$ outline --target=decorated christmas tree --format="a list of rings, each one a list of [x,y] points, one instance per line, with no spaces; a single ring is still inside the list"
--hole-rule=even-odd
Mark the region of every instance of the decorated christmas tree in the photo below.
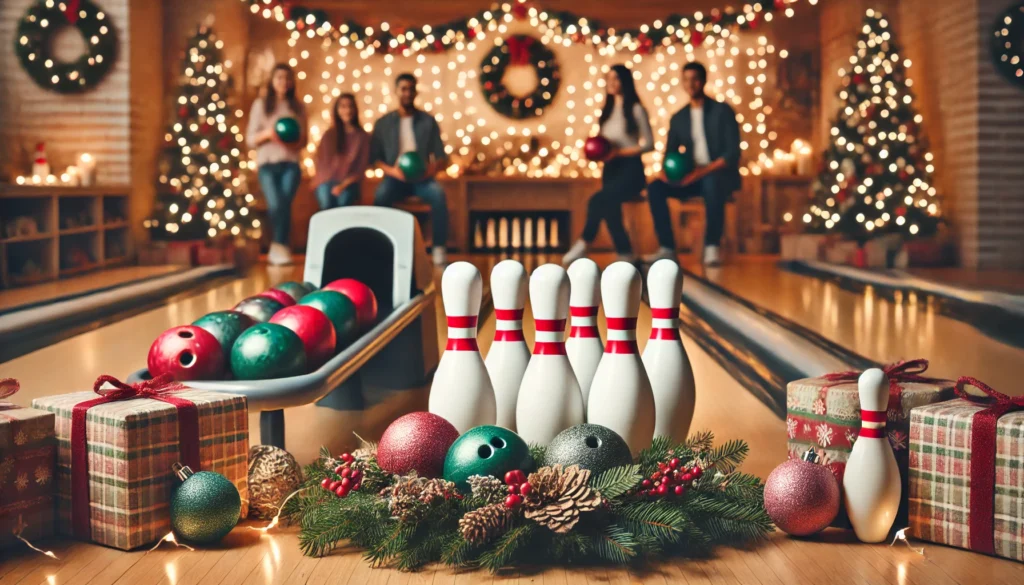
[[[224,63],[221,51],[224,43],[217,39],[209,26],[201,26],[189,41],[182,66],[180,90],[173,108],[173,119],[164,137],[165,143],[159,167],[158,199],[154,216],[146,224],[157,239],[196,239],[224,235],[258,237],[260,222],[249,207],[254,199],[246,188],[243,140],[237,114],[229,103],[232,81],[226,72],[231,63]]]
[[[900,52],[885,17],[879,12],[868,9],[849,69],[839,69],[842,81],[838,94],[841,106],[830,128],[830,144],[824,155],[824,164],[814,190],[810,208],[801,218],[811,231],[837,231],[860,242],[884,234],[897,234],[909,237],[929,235],[935,232],[941,217],[940,203],[931,176],[934,170],[933,157],[920,133],[921,115],[915,112],[911,80],[906,77],[905,69],[911,64]]]

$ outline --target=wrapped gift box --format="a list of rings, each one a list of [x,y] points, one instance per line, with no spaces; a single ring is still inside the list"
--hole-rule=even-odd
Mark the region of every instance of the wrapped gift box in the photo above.
[[[835,475],[841,487],[846,464],[853,445],[860,432],[860,404],[856,379],[859,373],[849,372],[823,377],[804,379],[789,383],[787,387],[787,443],[789,458],[798,459],[812,446],[819,452]],[[919,376],[921,369],[914,374],[905,374],[905,364],[916,364],[920,362],[905,362],[887,366],[886,370],[890,377],[890,399],[886,428],[903,479],[903,494],[899,518],[906,518],[908,445],[911,408],[948,400],[953,396],[954,381],[933,380]],[[833,525],[850,527],[845,512],[842,508]],[[929,381],[908,381],[909,378]]]
[[[128,550],[151,543],[163,537],[171,530],[169,508],[172,491],[178,483],[171,466],[183,459],[178,407],[162,400],[136,397],[91,406],[84,414],[85,446],[73,448],[73,412],[76,405],[101,398],[96,392],[82,392],[35,399],[32,406],[55,413],[57,444],[58,528],[61,533],[89,539],[97,543]],[[171,400],[183,400],[194,404],[198,414],[198,435],[187,443],[198,447],[199,470],[221,473],[238,488],[243,503],[241,517],[246,517],[248,505],[247,486],[248,418],[246,399],[242,396],[203,391],[183,390],[173,392]],[[87,464],[81,484],[73,483],[72,462],[78,448],[83,448]],[[87,503],[86,509],[73,506],[75,500]],[[73,493],[73,485],[83,485],[83,492]]]
[[[55,504],[56,484],[54,477],[56,458],[56,441],[54,435],[54,415],[49,412],[28,408],[20,408],[0,402],[0,550],[18,541],[14,534],[19,531],[23,537],[31,541],[53,536],[55,527]]]
[[[995,392],[997,403],[977,404],[971,400],[957,399],[914,409],[911,413],[909,475],[910,482],[909,519],[911,533],[917,538],[1024,562],[1024,403],[1024,397],[1012,399]],[[1015,403],[1016,411],[1002,413],[1001,405]]]

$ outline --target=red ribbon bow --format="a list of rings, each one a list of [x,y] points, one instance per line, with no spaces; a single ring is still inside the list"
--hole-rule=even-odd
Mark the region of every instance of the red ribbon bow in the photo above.
[[[65,0],[65,4],[66,8],[64,13],[67,20],[71,25],[75,25],[79,17],[80,6],[81,0]]]
[[[971,550],[994,555],[994,503],[996,460],[996,442],[998,419],[1007,413],[1024,409],[1024,396],[1010,397],[995,390],[975,378],[965,376],[958,379],[955,386],[955,392],[958,397],[969,402],[988,407],[974,414],[972,421],[970,455],[970,490],[969,543]],[[973,395],[966,392],[965,385],[972,385],[985,393],[987,397]]]
[[[172,396],[175,392],[187,389],[182,384],[175,382],[171,376],[164,374],[153,379],[133,384],[127,384],[109,375],[99,376],[92,390],[101,397],[76,404],[72,410],[71,441],[72,524],[76,537],[88,539],[90,535],[90,510],[86,415],[88,410],[94,406],[112,402],[144,398],[162,401],[172,405],[177,409],[179,450],[182,462],[196,471],[200,470],[199,421],[197,405],[186,399]],[[102,387],[109,383],[112,389]]]
[[[0,380],[0,400],[10,397],[19,391],[20,385],[18,381],[12,378],[4,378]],[[0,411],[7,410],[13,410],[21,407],[8,402],[0,401]]]
[[[912,382],[932,384],[943,383],[941,379],[927,377],[919,375],[928,370],[929,364],[928,359],[918,358],[920,359],[898,361],[883,367],[883,371],[889,381],[889,391],[890,395],[889,408],[895,407],[901,398],[902,390],[902,384]],[[844,383],[856,382],[863,372],[849,371],[826,374],[822,377],[832,383],[826,386],[825,389]]]
[[[533,38],[523,35],[516,35],[506,40],[509,50],[510,58],[509,65],[526,65],[530,63],[529,50],[533,42]]]

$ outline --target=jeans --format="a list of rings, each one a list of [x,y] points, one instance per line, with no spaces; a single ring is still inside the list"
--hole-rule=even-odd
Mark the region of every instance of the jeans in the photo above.
[[[613,159],[605,164],[602,176],[602,189],[591,196],[588,205],[586,220],[581,238],[588,243],[593,241],[598,231],[601,221],[605,221],[616,250],[619,254],[632,254],[632,249],[630,241],[623,224],[622,211],[622,203],[638,196],[645,186],[644,166],[639,156]]]
[[[704,242],[705,246],[719,246],[723,233],[725,214],[725,205],[731,193],[723,188],[720,173],[714,172],[687,186],[673,185],[660,180],[652,182],[648,187],[648,200],[656,233],[661,247],[675,250],[675,244],[671,218],[669,214],[667,199],[670,197],[682,200],[703,196],[705,206],[706,224]]]
[[[273,242],[288,246],[291,223],[291,207],[301,179],[301,173],[299,164],[295,162],[280,162],[261,165],[258,170],[258,178],[267,204],[269,219],[272,229]]]
[[[329,181],[319,185],[316,189],[315,193],[320,209],[323,210],[352,205],[358,202],[360,198],[360,183],[358,182],[352,184],[343,189],[339,195],[335,196],[332,191],[340,182]]]
[[[412,183],[398,180],[391,177],[385,177],[376,190],[374,204],[380,206],[390,206],[411,195],[415,195],[430,205],[433,237],[433,246],[438,247],[446,246],[448,231],[448,212],[445,193],[439,183],[433,179]]]

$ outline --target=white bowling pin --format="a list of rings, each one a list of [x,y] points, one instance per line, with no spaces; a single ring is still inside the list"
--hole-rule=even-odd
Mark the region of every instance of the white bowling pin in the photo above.
[[[490,285],[496,318],[495,335],[485,361],[494,390],[497,407],[496,424],[516,432],[516,419],[517,399],[521,383],[530,359],[530,351],[524,339],[522,328],[522,322],[527,291],[527,274],[522,264],[513,260],[504,260],[495,265],[491,273]]]
[[[525,249],[531,249],[533,246],[533,222],[532,218],[526,218],[524,222],[524,237],[523,237]]]
[[[518,250],[522,248],[521,239],[521,229],[520,218],[516,217],[512,219],[511,226],[512,233],[511,234],[511,246],[513,250]]]
[[[619,261],[614,263],[605,270],[601,280],[601,294],[607,326],[607,336],[604,353],[596,371],[590,390],[587,410],[589,423],[602,425],[618,433],[627,443],[634,456],[651,444],[655,425],[655,404],[650,382],[638,353],[636,338],[636,325],[642,286],[640,274],[630,262]]]
[[[549,245],[553,248],[559,248],[559,242],[558,219],[552,219],[550,223],[550,228]]]
[[[486,245],[488,249],[494,249],[497,245],[497,241],[495,220],[493,218],[487,220],[486,227]]]
[[[568,357],[580,386],[585,407],[588,403],[589,394],[593,377],[604,351],[597,325],[597,319],[600,300],[600,270],[595,262],[587,258],[582,258],[573,262],[567,270],[570,281],[570,314],[571,322],[570,335],[566,345]]]
[[[537,230],[536,245],[539,250],[543,250],[547,248],[547,231],[545,218],[542,217],[537,219]]]
[[[528,443],[546,445],[561,431],[585,421],[585,411],[579,385],[566,355],[564,333],[569,304],[569,281],[565,270],[560,265],[546,264],[537,268],[531,276],[529,285],[531,306],[536,329],[533,353],[520,386],[516,414],[517,432]]]
[[[858,380],[858,386],[861,409],[861,429],[849,456],[843,479],[843,499],[851,523],[858,538],[863,542],[876,543],[887,539],[899,506],[901,495],[901,476],[886,431],[886,414],[889,398],[889,381],[881,369],[873,368],[865,371]]]
[[[695,384],[691,365],[680,337],[678,319],[683,279],[682,270],[676,262],[664,258],[654,263],[647,276],[647,284],[652,316],[651,336],[641,356],[654,394],[656,417],[654,436],[668,436],[675,442],[681,442],[686,439],[694,411],[695,397]]]
[[[479,250],[484,248],[484,239],[481,224],[478,220],[475,224],[474,235],[474,247]]]
[[[507,249],[509,245],[509,223],[507,218],[503,217],[499,221],[499,234],[498,239],[500,249]]]
[[[482,293],[482,280],[478,268],[467,262],[455,262],[445,269],[442,279],[442,297],[448,325],[448,340],[434,376],[428,401],[428,411],[446,419],[462,433],[478,425],[493,425],[496,420],[496,407],[495,396],[491,381],[477,344],[476,333]]]

